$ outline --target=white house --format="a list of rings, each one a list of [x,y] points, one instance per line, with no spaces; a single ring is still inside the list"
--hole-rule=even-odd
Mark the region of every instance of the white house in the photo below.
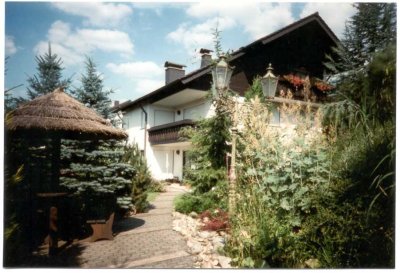
[[[129,101],[114,107],[114,111],[122,114],[123,128],[129,133],[129,143],[137,143],[145,156],[153,177],[158,180],[175,178],[182,180],[186,151],[190,149],[190,142],[179,138],[179,130],[186,126],[193,126],[197,120],[212,116],[214,112],[211,102],[207,95],[211,85],[211,50],[201,49],[202,54],[201,67],[185,76],[184,65],[169,62],[165,62],[165,86],[133,101]],[[230,54],[229,63],[234,69],[229,88],[243,96],[255,77],[264,75],[269,62],[273,64],[275,74],[280,76],[277,94],[286,90],[288,85],[295,84],[292,78],[308,76],[314,79],[323,79],[325,72],[323,63],[327,54],[333,54],[331,48],[338,45],[339,41],[319,15],[315,13],[258,40]],[[312,86],[312,95],[315,101],[323,101],[326,97],[326,92],[316,84]],[[293,99],[300,100],[304,99],[304,94],[295,91]],[[279,123],[279,112],[275,112],[274,116],[275,122]],[[283,100],[276,100],[277,105]]]

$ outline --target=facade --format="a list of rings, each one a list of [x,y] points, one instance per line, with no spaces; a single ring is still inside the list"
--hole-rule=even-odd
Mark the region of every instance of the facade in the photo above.
[[[129,133],[129,143],[137,143],[147,160],[153,178],[161,180],[166,179],[182,179],[186,151],[190,149],[190,141],[179,138],[178,131],[185,126],[193,126],[198,119],[210,117],[214,114],[213,106],[207,95],[211,87],[212,78],[211,73],[211,50],[203,49],[199,52],[202,54],[201,67],[189,74],[185,75],[184,65],[169,62],[165,62],[166,82],[164,86],[134,101],[130,101],[114,107],[114,111],[122,115],[123,128]],[[228,61],[234,68],[229,88],[242,97],[252,83],[255,77],[264,75],[268,64],[272,63],[275,75],[279,75],[279,83],[276,95],[286,93],[292,86],[294,100],[306,100],[316,102],[324,101],[327,96],[327,90],[320,86],[326,74],[323,63],[327,54],[333,55],[331,48],[338,45],[339,41],[319,15],[315,13],[258,40],[230,54]],[[303,80],[310,79],[312,93],[297,92],[296,80]],[[279,110],[274,113],[273,122],[279,125]],[[274,101],[278,104],[286,101],[280,98]]]

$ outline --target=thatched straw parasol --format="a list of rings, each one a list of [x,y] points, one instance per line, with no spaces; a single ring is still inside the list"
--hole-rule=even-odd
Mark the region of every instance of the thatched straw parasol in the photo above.
[[[61,87],[51,93],[38,97],[33,100],[22,105],[15,110],[9,113],[6,118],[6,128],[11,132],[15,132],[48,133],[56,133],[63,138],[82,139],[91,138],[108,139],[124,139],[128,136],[123,130],[112,127],[111,123],[102,118],[93,110],[86,107],[81,103],[64,93]]]
[[[61,139],[87,139],[95,141],[99,139],[125,139],[129,136],[121,129],[114,128],[111,123],[104,119],[95,112],[76,100],[64,93],[63,88],[58,88],[51,93],[36,98],[22,105],[15,110],[7,114],[5,123],[7,132],[11,136],[24,138],[28,142],[32,139],[50,139],[51,141],[49,152],[47,155],[51,160],[51,187],[50,192],[35,193],[38,197],[50,199],[52,204],[50,208],[50,212],[59,210],[55,199],[66,195],[66,192],[59,192],[60,164]],[[49,228],[54,231],[50,237],[49,254],[57,247],[57,221],[50,217],[50,223]]]

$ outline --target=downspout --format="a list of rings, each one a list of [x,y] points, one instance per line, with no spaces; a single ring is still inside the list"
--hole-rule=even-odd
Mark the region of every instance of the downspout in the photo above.
[[[144,109],[142,105],[140,105],[141,110],[142,110],[145,115],[145,119],[144,132],[144,155],[146,158],[146,145],[147,131],[148,115],[148,114]]]

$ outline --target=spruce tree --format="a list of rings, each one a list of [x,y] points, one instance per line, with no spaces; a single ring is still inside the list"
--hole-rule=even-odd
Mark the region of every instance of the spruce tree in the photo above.
[[[111,119],[113,116],[111,112],[111,101],[109,95],[113,93],[113,90],[104,90],[102,75],[98,73],[96,65],[90,57],[86,57],[85,66],[86,64],[86,73],[81,76],[82,87],[76,89],[71,92],[74,97],[81,102],[86,106],[93,109],[106,119]]]
[[[69,166],[62,171],[61,181],[62,185],[81,198],[86,208],[87,217],[99,217],[105,219],[118,208],[124,210],[131,209],[131,181],[135,174],[135,169],[130,165],[125,163],[121,163],[124,152],[121,142],[107,140],[109,141],[63,141],[63,160],[70,162]]]
[[[353,5],[357,10],[356,14],[352,16],[350,20],[346,22],[345,37],[342,42],[354,66],[356,67],[364,66],[369,63],[373,55],[372,54],[382,50],[390,43],[395,43],[396,37],[396,7],[395,3],[357,3]]]
[[[110,212],[115,211],[117,204],[119,210],[125,211],[132,207],[131,200],[131,181],[135,174],[135,170],[132,166],[121,161],[124,154],[124,145],[120,141],[112,140],[99,141],[95,140],[87,141],[63,140],[62,145],[62,152],[63,168],[61,180],[63,186],[64,186],[81,198],[91,217],[100,217],[99,213],[106,217]],[[112,118],[110,107],[110,100],[108,96],[111,92],[103,89],[103,81],[97,70],[94,62],[88,57],[86,61],[86,73],[81,78],[82,86],[71,93],[83,104],[99,113],[103,118],[108,119]],[[105,206],[100,206],[95,202],[99,202]],[[97,207],[100,211],[94,210],[92,209]]]
[[[62,72],[64,68],[62,66],[62,61],[60,57],[56,54],[52,53],[50,44],[49,42],[48,52],[41,56],[36,56],[35,59],[37,63],[37,75],[32,76],[27,79],[29,86],[27,89],[27,94],[29,99],[33,99],[38,96],[43,95],[49,93],[53,91],[59,87],[63,87],[66,91],[71,83],[71,78],[66,79],[62,79]]]

